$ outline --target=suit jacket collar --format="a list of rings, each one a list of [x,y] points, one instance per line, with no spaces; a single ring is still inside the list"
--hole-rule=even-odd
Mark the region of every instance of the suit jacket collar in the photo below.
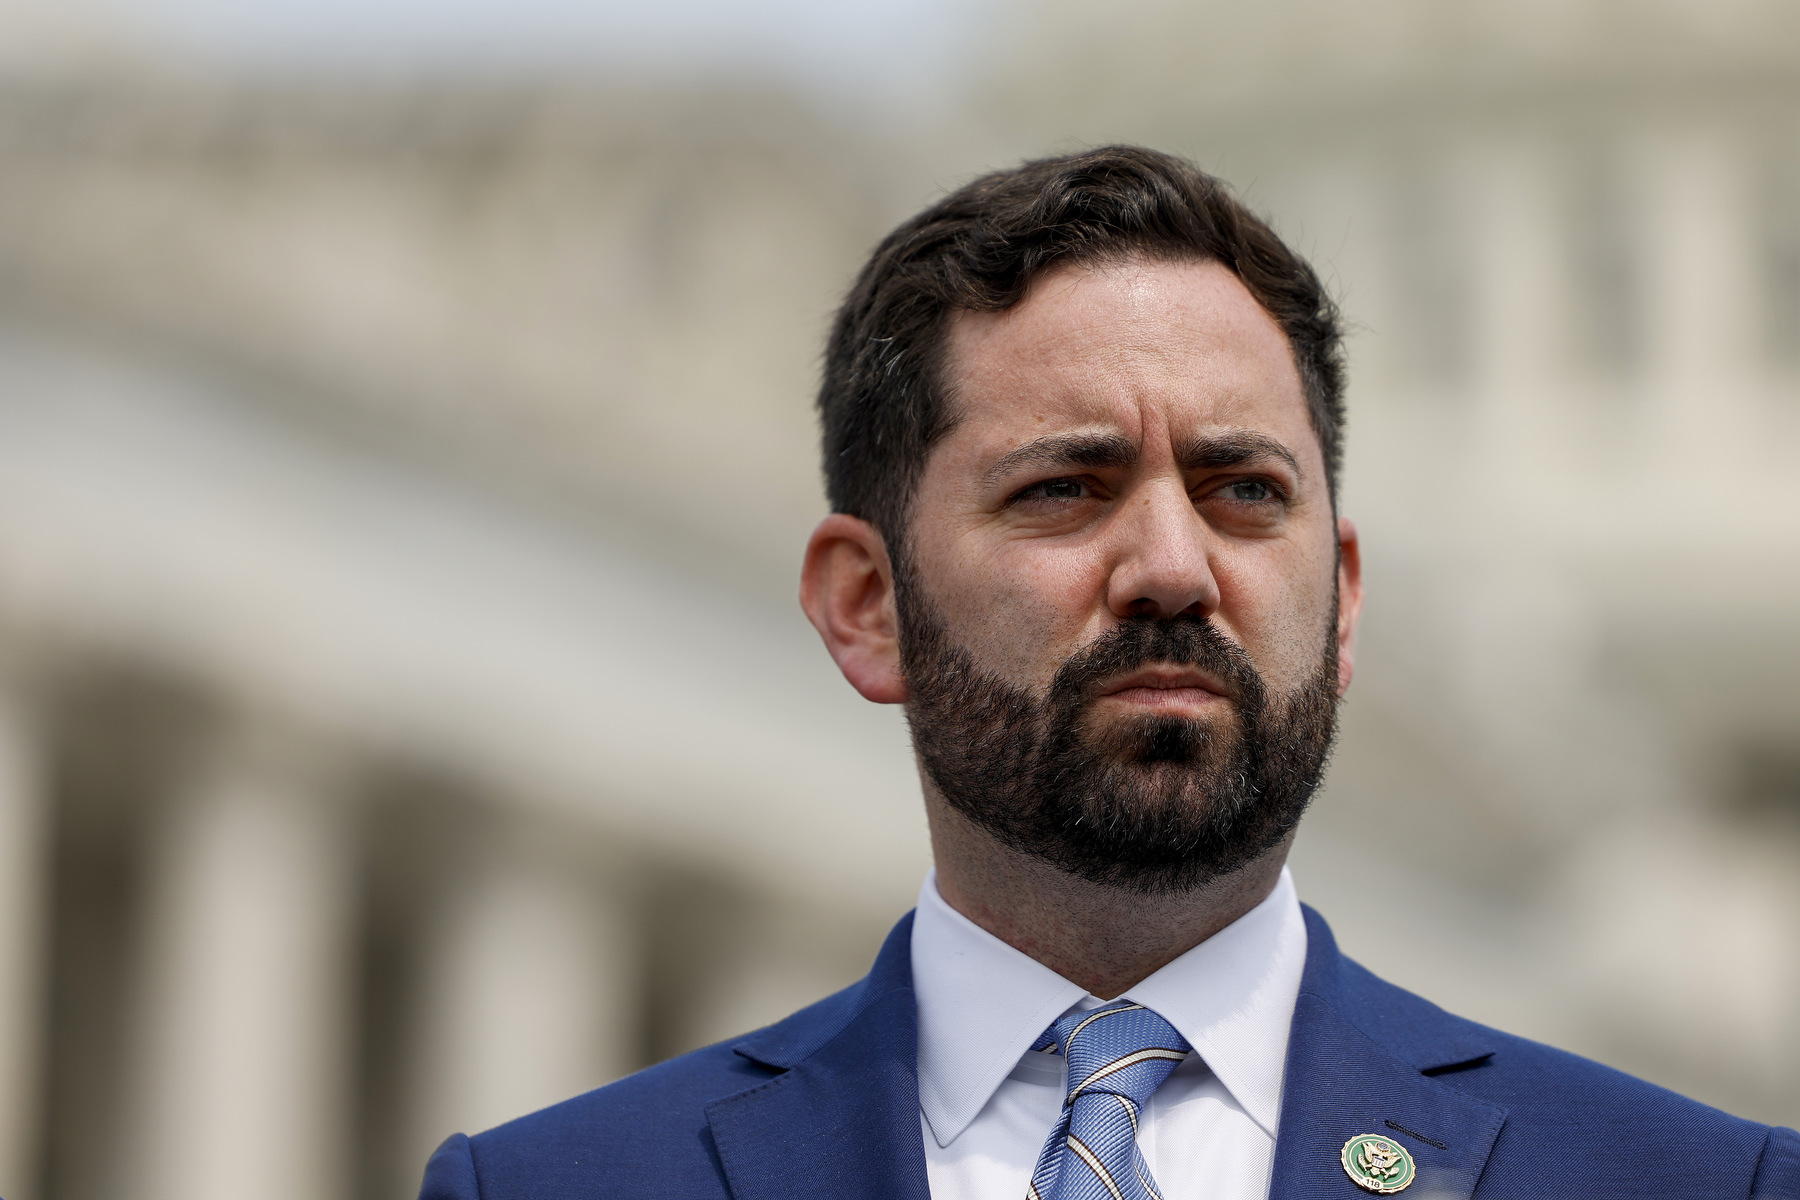
[[[1393,1136],[1413,1153],[1422,1196],[1466,1198],[1471,1194],[1507,1113],[1436,1077],[1475,1066],[1496,1052],[1498,1037],[1378,979],[1340,954],[1324,920],[1307,908],[1308,954],[1292,1024],[1270,1200],[1366,1197],[1343,1172],[1338,1155],[1345,1140],[1365,1132]],[[707,1106],[708,1123],[735,1200],[929,1200],[919,1114],[916,1015],[911,978],[909,913],[890,934],[868,976],[856,985],[736,1044],[736,1052],[779,1073],[768,1081]]]
[[[916,1018],[910,963],[911,914],[907,914],[888,937],[869,976],[854,986],[735,1045],[737,1054],[783,1073],[752,1089],[710,1104],[705,1112],[734,1200],[929,1200],[919,1109]]]
[[[1345,1141],[1364,1133],[1393,1137],[1411,1152],[1417,1166],[1418,1194],[1434,1197],[1470,1197],[1506,1116],[1506,1110],[1478,1099],[1435,1077],[1477,1067],[1495,1052],[1498,1039],[1488,1030],[1451,1016],[1421,999],[1385,983],[1339,953],[1328,927],[1316,912],[1307,907],[1308,959],[1293,1017],[1270,1200],[1316,1200],[1321,1197],[1366,1197],[1343,1170],[1339,1156]]]

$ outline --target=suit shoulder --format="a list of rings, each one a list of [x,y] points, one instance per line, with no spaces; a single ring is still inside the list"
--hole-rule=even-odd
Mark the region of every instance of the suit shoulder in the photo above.
[[[666,1123],[689,1113],[703,1120],[703,1107],[715,1099],[741,1091],[771,1077],[771,1073],[734,1053],[729,1042],[699,1049],[632,1074],[614,1082],[521,1117],[471,1138],[479,1153],[507,1144],[547,1145],[571,1139],[590,1139],[602,1131],[645,1122]]]
[[[1770,1128],[1735,1116],[1599,1062],[1515,1035],[1497,1033],[1501,1047],[1488,1063],[1444,1075],[1444,1081],[1470,1090],[1477,1086],[1514,1110],[1580,1113],[1583,1123],[1639,1127],[1704,1129],[1714,1136],[1733,1134],[1761,1142]]]
[[[476,1146],[518,1140],[539,1140],[573,1130],[592,1130],[598,1122],[605,1125],[646,1120],[667,1121],[672,1116],[689,1113],[702,1120],[705,1105],[767,1080],[788,1064],[786,1056],[802,1057],[805,1051],[838,1031],[855,1012],[865,985],[863,980],[762,1029],[672,1058],[589,1092],[499,1126],[475,1137]]]
[[[1664,1194],[1669,1163],[1702,1162],[1709,1164],[1704,1186],[1695,1181],[1682,1194],[1733,1197],[1800,1197],[1799,1191],[1769,1190],[1770,1181],[1796,1182],[1793,1165],[1781,1157],[1793,1145],[1791,1133],[1728,1113],[1603,1064],[1529,1039],[1502,1033],[1493,1058],[1441,1076],[1439,1081],[1504,1107],[1508,1114],[1488,1165],[1496,1178],[1534,1178],[1548,1151],[1580,1163],[1590,1180],[1634,1181],[1642,1195]]]
[[[552,1200],[593,1194],[599,1181],[627,1182],[652,1172],[665,1195],[702,1197],[723,1196],[704,1111],[713,1099],[739,1092],[771,1077],[772,1073],[736,1055],[726,1043],[697,1050],[469,1138],[469,1153],[483,1200]]]
[[[1715,1152],[1731,1147],[1754,1160],[1771,1134],[1771,1127],[1740,1118],[1588,1058],[1460,1017],[1380,978],[1347,958],[1341,960],[1340,1011],[1369,1035],[1441,1082],[1508,1109],[1509,1135],[1554,1131],[1557,1143],[1569,1149],[1571,1136],[1612,1154],[1654,1144],[1670,1137],[1711,1144]]]
[[[747,1036],[692,1051],[467,1139],[482,1200],[547,1200],[590,1193],[595,1180],[652,1180],[663,1195],[723,1197],[721,1178],[707,1123],[707,1105],[757,1086],[781,1074],[764,1054],[739,1052],[762,1046],[803,1046],[840,1029],[860,998],[860,985],[854,985],[779,1022]]]

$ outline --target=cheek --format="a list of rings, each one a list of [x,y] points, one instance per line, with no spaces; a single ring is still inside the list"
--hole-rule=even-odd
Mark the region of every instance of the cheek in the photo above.
[[[919,566],[923,584],[955,642],[969,650],[983,666],[1013,683],[1046,687],[1058,668],[1088,638],[1098,633],[1105,611],[1105,570],[1095,554],[1068,550],[1053,553],[1028,541],[981,547],[953,538],[929,555],[921,550]]]
[[[1289,693],[1313,679],[1323,657],[1336,580],[1335,559],[1328,559],[1328,566],[1310,560],[1297,570],[1292,563],[1241,562],[1217,571],[1222,606],[1217,618],[1226,631],[1242,643],[1270,688]]]

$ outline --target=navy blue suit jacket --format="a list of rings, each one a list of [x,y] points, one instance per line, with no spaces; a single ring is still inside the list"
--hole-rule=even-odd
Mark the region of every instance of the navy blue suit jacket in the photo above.
[[[1339,1166],[1339,1150],[1348,1138],[1367,1131],[1395,1136],[1412,1151],[1419,1171],[1411,1195],[1432,1198],[1623,1200],[1640,1198],[1800,1200],[1800,1133],[1738,1119],[1589,1061],[1458,1018],[1376,977],[1339,953],[1324,920],[1307,908],[1308,954],[1291,1030],[1270,1200],[1368,1200]],[[700,1050],[472,1138],[455,1134],[438,1149],[426,1169],[422,1200],[929,1200],[916,1081],[916,1029],[908,916],[893,930],[869,975],[851,987],[740,1041]]]

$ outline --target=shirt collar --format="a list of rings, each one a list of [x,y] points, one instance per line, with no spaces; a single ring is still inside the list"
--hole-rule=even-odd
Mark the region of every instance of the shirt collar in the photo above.
[[[1081,988],[962,917],[938,895],[933,870],[923,884],[914,921],[911,952],[919,1031],[918,1070],[921,1108],[940,1147],[950,1145],[975,1118],[1039,1035],[1059,1016],[1090,997]],[[1124,994],[1162,1015],[1186,1038],[1247,1114],[1272,1137],[1277,1127],[1288,1035],[1306,952],[1306,929],[1290,873],[1285,866],[1271,895],[1237,921],[1168,964]]]

